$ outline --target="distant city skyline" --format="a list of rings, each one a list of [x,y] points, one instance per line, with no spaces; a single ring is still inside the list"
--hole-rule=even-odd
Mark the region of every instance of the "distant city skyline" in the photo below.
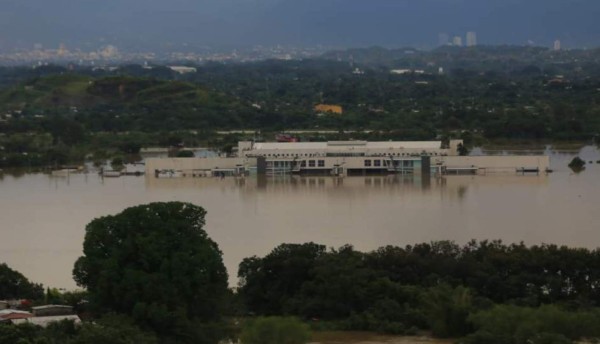
[[[36,45],[55,48],[63,43],[68,47],[89,51],[112,45],[124,51],[198,51],[205,47],[230,48],[258,45],[274,46],[278,44],[302,47],[328,46],[347,47],[363,47],[367,46],[433,48],[439,44],[438,32],[446,32],[451,37],[459,34],[466,45],[465,32],[477,32],[479,44],[496,45],[502,44],[521,45],[531,42],[535,45],[552,47],[554,41],[560,38],[563,48],[579,48],[600,46],[600,26],[595,23],[600,14],[600,2],[596,0],[578,0],[574,7],[571,0],[369,0],[106,0],[102,1],[82,0],[3,0],[0,9],[0,50],[31,49]]]

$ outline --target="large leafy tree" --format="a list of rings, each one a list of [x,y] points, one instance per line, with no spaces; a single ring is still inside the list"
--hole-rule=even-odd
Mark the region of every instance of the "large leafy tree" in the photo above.
[[[194,323],[212,321],[218,317],[227,289],[227,273],[222,260],[222,254],[216,243],[209,238],[204,230],[206,212],[203,208],[187,203],[171,202],[142,205],[126,209],[122,213],[93,220],[86,228],[84,255],[76,262],[73,273],[75,281],[89,291],[91,303],[98,313],[114,312],[131,316],[141,327],[150,328],[162,335],[186,335]]]

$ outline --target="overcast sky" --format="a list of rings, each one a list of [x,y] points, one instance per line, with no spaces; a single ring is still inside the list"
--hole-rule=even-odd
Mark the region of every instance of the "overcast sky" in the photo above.
[[[114,44],[120,48],[169,49],[176,50],[184,45],[237,46],[264,44],[315,45],[319,44],[352,47],[378,45],[393,47],[402,46],[430,47],[436,45],[438,33],[445,32],[451,35],[464,35],[466,31],[476,31],[481,44],[523,44],[529,40],[541,45],[550,45],[554,39],[561,39],[564,46],[580,47],[600,45],[600,0],[0,0],[0,48],[29,47],[35,43],[54,48],[63,41],[69,47],[91,48],[107,44]]]

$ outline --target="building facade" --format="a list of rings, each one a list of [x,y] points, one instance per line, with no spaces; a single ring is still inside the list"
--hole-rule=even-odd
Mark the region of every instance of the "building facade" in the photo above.
[[[466,33],[466,43],[467,47],[472,47],[477,45],[477,36],[476,32],[471,31]]]
[[[305,142],[273,142],[259,143],[248,141],[238,142],[237,157],[195,158],[166,158],[146,159],[146,175],[157,178],[188,177],[210,177],[243,176],[250,174],[269,175],[301,174],[342,176],[351,175],[384,174],[477,174],[500,173],[541,173],[549,170],[550,165],[549,156],[458,156],[458,149],[463,140],[452,140],[444,145],[441,141],[407,142],[390,141],[380,142],[354,141]]]

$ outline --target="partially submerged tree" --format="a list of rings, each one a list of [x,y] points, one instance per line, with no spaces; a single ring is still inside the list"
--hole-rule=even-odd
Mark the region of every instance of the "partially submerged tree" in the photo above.
[[[578,173],[585,169],[586,162],[584,160],[577,156],[576,158],[575,156],[569,164],[568,167],[576,173]]]
[[[457,147],[457,153],[461,156],[467,156],[469,154],[469,150],[463,143],[459,143]]]

